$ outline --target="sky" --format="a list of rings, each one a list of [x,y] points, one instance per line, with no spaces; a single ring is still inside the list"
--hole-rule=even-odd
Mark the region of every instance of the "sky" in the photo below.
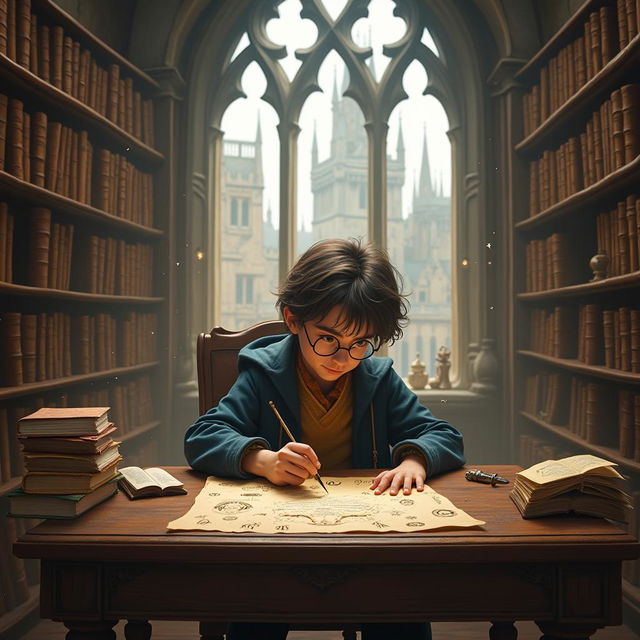
[[[442,105],[434,97],[421,95],[427,85],[427,75],[423,66],[415,59],[404,73],[403,86],[409,97],[397,105],[389,118],[388,153],[394,157],[401,122],[405,148],[406,180],[403,192],[403,213],[405,217],[410,213],[414,182],[419,180],[424,134],[426,130],[429,159],[434,186],[446,195],[450,195],[451,169],[451,150],[447,135],[448,121]],[[246,68],[241,84],[247,96],[232,103],[223,116],[222,127],[226,139],[251,141],[255,139],[258,115],[261,123],[265,188],[263,204],[265,216],[269,207],[277,213],[279,201],[279,144],[277,130],[278,118],[272,107],[261,98],[266,88],[266,78],[255,61]],[[331,51],[321,65],[318,78],[322,92],[314,92],[306,101],[298,123],[301,129],[298,140],[298,226],[310,230],[313,198],[310,187],[311,149],[314,126],[317,132],[319,162],[329,156],[332,124],[331,109],[334,82],[341,88],[346,66],[336,51]],[[403,34],[406,28],[403,20],[392,15],[395,4],[392,0],[370,0],[368,17],[358,20],[353,26],[352,37],[357,45],[372,47],[376,79],[380,78],[390,60],[382,52],[382,45],[397,41]],[[266,34],[273,42],[287,46],[287,57],[279,61],[290,80],[301,64],[293,55],[295,50],[313,45],[317,36],[317,29],[312,21],[300,19],[301,5],[299,0],[285,0],[279,7],[280,17],[267,23]],[[339,13],[347,0],[323,0],[333,20]],[[421,41],[437,54],[437,49],[426,28]],[[243,35],[234,56],[248,45],[248,38]],[[276,214],[273,220],[278,227]]]

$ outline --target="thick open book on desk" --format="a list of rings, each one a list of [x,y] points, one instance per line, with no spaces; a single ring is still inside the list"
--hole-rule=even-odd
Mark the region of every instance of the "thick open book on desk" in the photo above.
[[[532,518],[554,514],[572,512],[625,522],[628,518],[628,511],[631,507],[631,498],[626,492],[627,484],[625,479],[614,469],[615,463],[589,454],[574,456],[558,460],[550,460],[539,463],[517,474],[510,497],[516,505],[524,518]]]
[[[144,469],[134,466],[130,466],[119,470],[121,477],[119,481],[120,488],[132,499],[183,494],[187,493],[182,483],[163,469],[155,467]]]

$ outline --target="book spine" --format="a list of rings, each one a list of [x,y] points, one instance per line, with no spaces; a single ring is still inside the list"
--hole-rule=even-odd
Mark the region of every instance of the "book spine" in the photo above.
[[[5,312],[0,315],[0,344],[4,355],[2,366],[2,381],[4,386],[15,386],[23,384],[22,356],[21,345],[21,314],[16,312]]]

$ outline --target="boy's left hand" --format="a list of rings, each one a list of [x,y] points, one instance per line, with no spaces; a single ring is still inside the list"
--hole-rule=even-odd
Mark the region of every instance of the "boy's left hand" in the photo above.
[[[426,471],[424,457],[413,455],[409,455],[403,459],[399,465],[392,469],[381,472],[373,480],[371,488],[376,495],[382,494],[389,486],[389,495],[397,495],[401,488],[404,495],[410,495],[414,485],[418,491],[423,491],[426,477]]]

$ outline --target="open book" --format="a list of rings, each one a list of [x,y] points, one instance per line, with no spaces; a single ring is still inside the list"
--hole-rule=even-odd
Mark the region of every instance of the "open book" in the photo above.
[[[119,481],[120,488],[132,499],[182,494],[187,493],[180,481],[163,469],[155,467],[144,469],[134,466],[130,466],[119,470],[121,477]]]
[[[524,518],[533,518],[552,514],[572,512],[626,522],[628,518],[628,511],[631,507],[631,498],[626,492],[626,480],[614,469],[615,463],[587,454],[574,456],[558,460],[550,460],[539,463],[517,474],[510,497],[516,505]]]

